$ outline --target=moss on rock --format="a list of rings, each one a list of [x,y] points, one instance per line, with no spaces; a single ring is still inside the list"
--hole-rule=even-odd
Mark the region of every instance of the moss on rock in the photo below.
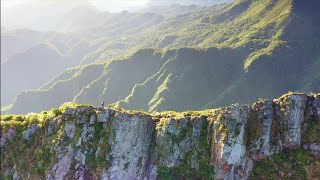
[[[281,153],[274,155],[269,159],[260,160],[256,164],[253,170],[252,174],[250,178],[253,179],[308,179],[306,170],[309,165],[313,163],[317,158],[313,156],[311,152],[303,150],[286,150]]]

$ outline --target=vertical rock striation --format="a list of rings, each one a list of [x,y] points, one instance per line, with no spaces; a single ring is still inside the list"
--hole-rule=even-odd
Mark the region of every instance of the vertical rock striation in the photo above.
[[[108,155],[111,160],[111,165],[103,174],[104,179],[143,179],[146,177],[150,159],[150,148],[152,141],[155,127],[155,123],[149,115],[132,115],[124,113],[116,113],[112,121],[111,126],[111,132],[109,139],[109,143],[111,147],[111,151],[109,155]]]
[[[246,163],[246,149],[245,138],[246,128],[248,117],[248,107],[246,106],[233,105],[231,106],[217,111],[213,119],[212,126],[213,131],[212,136],[211,149],[212,155],[212,159],[214,166],[216,179],[231,179],[235,176],[241,171],[239,167]]]
[[[256,163],[268,158],[276,154],[297,149],[308,151],[313,154],[315,159],[319,159],[320,151],[320,94],[291,93],[274,100],[261,100],[250,105],[232,105],[228,107],[206,111],[177,113],[173,112],[166,112],[151,114],[114,109],[96,109],[90,106],[81,106],[65,109],[63,113],[58,110],[54,110],[54,115],[50,117],[46,114],[39,115],[37,120],[12,116],[1,117],[2,130],[1,135],[1,157],[3,161],[1,165],[1,173],[4,177],[18,179],[30,178],[35,179],[177,179],[247,179],[251,177]],[[35,153],[31,153],[29,149],[33,149]],[[33,168],[28,168],[26,164]]]

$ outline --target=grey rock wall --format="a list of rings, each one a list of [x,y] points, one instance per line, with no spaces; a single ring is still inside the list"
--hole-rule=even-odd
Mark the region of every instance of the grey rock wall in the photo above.
[[[85,107],[81,106],[67,109],[62,115],[48,119],[44,129],[44,137],[34,137],[38,138],[46,138],[55,137],[59,140],[50,146],[54,155],[50,166],[46,172],[46,179],[164,179],[170,172],[173,177],[182,178],[179,174],[188,173],[188,177],[209,179],[213,178],[213,171],[215,179],[248,179],[256,161],[263,159],[287,149],[304,149],[312,151],[313,155],[320,156],[320,138],[312,137],[307,131],[307,123],[320,121],[320,95],[308,95],[300,93],[286,95],[274,100],[264,100],[248,105],[233,105],[223,108],[199,112],[172,113],[166,112],[151,114],[140,112],[133,112],[117,109],[96,109],[92,107]],[[1,150],[5,155],[11,142],[18,136],[15,127],[11,127],[5,132],[1,132]],[[37,124],[31,124],[22,135],[26,143],[38,131]],[[27,177],[13,164],[9,167],[5,168],[6,176],[13,171],[15,177]]]

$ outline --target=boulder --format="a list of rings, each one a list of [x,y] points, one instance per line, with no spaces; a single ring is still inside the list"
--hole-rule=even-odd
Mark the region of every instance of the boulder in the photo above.
[[[67,136],[68,137],[70,138],[68,139],[73,139],[73,138],[75,134],[75,123],[65,123],[65,125],[64,129]]]
[[[30,128],[27,128],[23,135],[23,139],[27,140],[28,142],[30,140],[30,136],[34,134],[35,133],[36,133],[38,125],[39,124],[35,123],[33,124],[32,124]]]

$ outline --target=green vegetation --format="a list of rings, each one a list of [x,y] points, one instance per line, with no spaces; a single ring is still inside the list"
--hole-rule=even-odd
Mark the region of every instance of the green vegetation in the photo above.
[[[188,129],[181,129],[178,135],[176,136],[177,135],[172,135],[172,139],[173,143],[179,144],[180,143],[187,137],[190,137],[192,134],[192,129],[190,128],[186,128]]]
[[[77,116],[68,117],[68,115],[63,113],[70,108],[74,108],[83,109],[83,107],[90,107],[90,105],[79,105],[69,102],[60,106],[60,108],[49,111],[44,111],[40,114],[31,113],[27,115],[5,115],[1,116],[1,132],[6,133],[10,128],[14,130],[16,134],[6,147],[1,147],[1,158],[3,161],[1,165],[1,175],[6,170],[12,168],[15,164],[22,178],[43,179],[51,168],[58,160],[56,147],[60,145],[67,145],[70,143],[75,150],[87,151],[86,156],[86,162],[93,173],[100,175],[103,169],[110,167],[110,162],[113,157],[109,155],[112,149],[109,139],[112,135],[111,128],[112,121],[108,121],[106,124],[97,122],[93,125],[89,125],[93,130],[93,136],[86,141],[82,141],[81,147],[76,145],[81,135],[81,130],[85,126],[80,123],[76,123],[74,138],[68,139],[64,129],[64,123],[78,122],[76,120],[79,116],[87,115],[87,122],[91,116],[95,115],[95,111],[90,108],[85,112],[78,112]],[[182,155],[180,164],[170,168],[162,166],[158,163],[158,179],[213,179],[214,175],[214,169],[210,159],[212,149],[209,141],[211,134],[208,134],[208,127],[211,116],[216,116],[215,119],[223,122],[227,120],[236,123],[234,119],[226,118],[226,108],[222,109],[218,109],[199,111],[188,111],[180,113],[174,111],[156,112],[151,115],[155,118],[162,117],[163,119],[157,124],[157,128],[161,128],[162,125],[166,125],[171,118],[175,120],[176,126],[179,130],[178,136],[171,133],[168,137],[173,144],[181,144],[187,137],[191,137],[193,132],[193,124],[196,121],[204,121],[200,129],[200,135],[198,140],[191,143],[191,150]],[[250,179],[313,179],[319,175],[320,159],[308,151],[300,149],[296,150],[286,150],[269,158],[260,160],[256,163]],[[319,143],[319,126],[314,107],[309,104],[306,108],[306,115],[309,115],[304,122],[302,132],[302,144]],[[248,125],[248,132],[247,136],[251,139],[257,138],[262,135],[261,117],[258,116],[263,114],[263,105],[264,99],[250,106]],[[278,135],[282,135],[283,131],[280,117],[274,116],[271,135],[272,140],[279,140]],[[36,133],[31,135],[29,142],[22,137],[34,123],[37,123],[37,129]],[[277,108],[284,107],[283,112],[290,101],[285,100],[293,93],[290,92],[276,100],[282,106]],[[228,129],[221,123],[217,133],[223,136],[221,139],[228,138]],[[132,111],[127,111],[117,106],[112,106],[122,113],[144,115],[146,112]],[[153,140],[150,149],[159,151],[159,157],[161,160],[161,149],[155,149],[156,140],[157,136],[153,136]],[[186,126],[179,125],[186,117],[191,119]],[[312,102],[314,96],[310,94],[308,102]],[[240,131],[235,128],[234,135],[239,135]],[[74,173],[75,169],[71,169],[69,175]],[[191,166],[198,163],[197,168]],[[205,119],[203,115],[210,116]],[[126,168],[130,164],[125,164]],[[73,164],[72,168],[77,165]]]
[[[44,179],[47,173],[56,161],[55,153],[53,149],[54,145],[57,141],[55,140],[60,134],[56,134],[52,136],[45,136],[45,124],[49,123],[46,121],[42,121],[43,124],[39,124],[36,133],[31,136],[29,141],[23,140],[22,136],[24,132],[25,126],[23,125],[24,121],[22,121],[21,124],[17,124],[11,123],[10,126],[15,128],[15,132],[16,134],[6,148],[10,150],[0,154],[2,159],[1,168],[1,174],[8,168],[12,168],[15,163],[17,168],[21,174],[21,178]],[[38,138],[42,136],[44,138]]]
[[[246,137],[246,145],[248,145],[254,140],[261,137],[263,132],[262,131],[262,127],[263,125],[261,117],[258,117],[258,114],[260,114],[259,110],[261,111],[261,109],[258,109],[260,107],[257,107],[259,103],[260,102],[256,103],[256,107],[257,109],[251,110],[249,113],[249,117],[247,123],[247,129],[245,137]]]
[[[210,157],[210,145],[207,138],[208,137],[207,130],[208,123],[209,122],[205,121],[203,127],[202,125],[201,133],[199,138],[198,145],[199,149],[197,149],[197,158],[199,165],[199,169],[192,168],[191,165],[191,160],[193,153],[192,151],[187,153],[183,161],[180,165],[172,167],[173,168],[162,167],[158,167],[158,174],[157,178],[165,180],[172,179],[204,179],[206,180],[213,179],[214,175],[214,172],[213,165],[210,164],[210,161],[208,157]],[[192,128],[188,127],[190,128],[181,132],[180,133],[178,138],[173,138],[173,142],[178,143],[182,141],[182,137],[183,135],[185,139],[187,133],[192,133]]]
[[[251,179],[309,179],[308,177],[313,173],[308,171],[309,165],[315,163],[315,157],[309,151],[301,150],[289,150],[278,154],[274,155],[269,159],[260,160],[256,164],[251,175]]]
[[[59,108],[48,111],[44,111],[39,114],[32,113],[25,115],[1,115],[1,132],[6,133],[9,129],[13,130],[13,138],[5,147],[1,147],[1,173],[2,175],[6,169],[11,169],[15,164],[22,179],[28,178],[37,179],[45,179],[50,169],[58,160],[57,158],[56,146],[70,142],[73,147],[75,146],[81,134],[81,125],[77,124],[76,125],[74,137],[71,143],[64,132],[64,121],[75,121],[77,117],[68,117],[62,120],[62,114],[69,108],[89,107],[91,105],[78,105],[74,103],[68,102],[61,105]],[[94,137],[94,148],[97,149],[98,144],[100,137],[104,137],[103,140],[107,142],[108,138],[109,132],[103,132],[102,123],[96,123],[94,127],[95,128]],[[103,154],[99,154],[99,159],[95,159],[94,154],[91,163],[95,165],[93,167],[105,165],[105,156],[108,150],[108,149],[104,144],[102,151]],[[37,128],[34,134],[31,135],[29,140],[26,140],[22,137],[35,122],[37,124]],[[93,112],[87,110],[86,114],[88,119]],[[90,163],[91,153],[87,158],[89,165]]]
[[[109,154],[111,150],[111,147],[108,142],[109,141],[111,121],[110,120],[107,124],[105,130],[103,127],[103,123],[96,123],[94,126],[94,130],[93,143],[89,146],[93,146],[93,151],[87,155],[87,159],[86,157],[87,162],[92,168],[99,169],[105,168],[109,166],[108,162],[110,162],[105,158],[110,155]],[[95,154],[99,146],[100,150],[100,151],[97,155]]]
[[[128,14],[118,14],[123,23],[132,18],[144,25],[133,31],[121,31],[125,25],[121,25],[116,29],[123,34],[106,38],[100,38],[101,32],[96,29],[91,29],[89,38],[92,43],[92,49],[84,57],[83,62],[91,62],[99,58],[99,63],[79,67],[67,70],[37,90],[20,93],[12,105],[2,110],[7,113],[19,113],[36,112],[58,106],[62,103],[68,101],[79,103],[87,103],[99,106],[102,99],[108,104],[116,103],[127,109],[137,109],[148,112],[164,111],[165,110],[184,111],[188,109],[198,110],[224,106],[234,103],[250,103],[260,97],[267,98],[273,98],[290,90],[300,90],[318,92],[320,88],[317,84],[318,80],[319,42],[319,24],[312,23],[316,15],[309,12],[313,2],[308,5],[291,0],[282,0],[245,1],[239,0],[231,4],[197,9],[189,13],[165,18],[152,23],[146,17],[158,18],[156,14],[136,14],[132,16]],[[143,20],[152,24],[147,29]],[[103,33],[110,33],[115,31],[108,28]],[[36,102],[33,106],[29,106],[31,101]]]
[[[309,134],[308,135],[303,137],[305,137],[303,140],[308,143],[320,143],[320,126],[319,121],[312,121],[308,120],[307,123],[307,131],[305,131]]]
[[[196,110],[214,108],[235,103],[250,103],[259,97],[272,98],[285,92],[299,90],[319,92],[320,42],[318,18],[316,2],[304,3],[293,0],[238,0],[231,4],[220,6],[203,8],[184,14],[164,18],[156,14],[120,13],[110,18],[119,20],[115,24],[109,23],[102,27],[71,35],[61,35],[48,33],[42,42],[49,42],[27,50],[4,63],[6,80],[3,84],[5,105],[0,112],[20,114],[31,112],[39,112],[44,109],[56,108],[39,114],[17,115],[1,115],[1,131],[6,132],[11,128],[15,130],[16,135],[5,148],[9,150],[1,154],[1,174],[16,164],[22,179],[43,179],[57,159],[54,147],[62,143],[69,143],[70,139],[66,138],[63,125],[64,121],[75,121],[76,117],[62,118],[63,112],[69,107],[76,107],[76,103],[87,103],[99,106],[102,101],[120,111],[124,111],[121,107],[128,109],[139,109],[139,111],[125,111],[129,114],[150,112],[167,117],[186,116],[193,113],[197,116],[217,114],[215,110],[197,112]],[[251,179],[304,179],[319,178],[315,172],[319,171],[319,161],[309,151],[295,150],[281,153],[260,161],[255,166]],[[194,152],[188,152],[180,165],[169,168],[160,166],[158,170],[158,179],[213,179],[213,167],[210,163],[210,148],[207,137],[207,125],[203,125],[199,142],[199,149],[195,149],[200,169],[190,167]],[[111,121],[104,128],[102,123],[95,123],[93,139],[77,149],[91,146],[86,158],[89,167],[98,171],[109,166],[111,147],[109,141]],[[308,117],[303,125],[308,136],[302,136],[302,143],[319,143],[320,131],[319,121],[314,117]],[[256,112],[250,112],[246,144],[262,135],[262,124]],[[283,137],[285,128],[280,116],[274,115],[271,129],[271,145],[278,144]],[[179,136],[172,136],[173,143],[180,143],[193,132],[190,128],[181,130]],[[30,137],[30,142],[21,138],[34,123],[37,123],[37,132]],[[222,135],[222,141],[228,139],[228,128],[222,124],[216,132]],[[71,143],[74,147],[81,134],[81,125],[76,125],[75,136]],[[280,107],[283,112],[293,102],[280,100]],[[52,120],[58,126],[53,126],[52,135],[48,136],[48,128]],[[79,66],[72,69],[64,70],[80,63],[85,64],[97,61],[93,64]],[[34,59],[36,66],[31,63],[25,63],[25,59]],[[19,92],[22,90],[38,88],[43,85],[40,89]],[[236,128],[233,135],[238,136],[240,131]],[[12,98],[18,93],[12,104],[8,105]],[[49,81],[55,74],[65,71]],[[182,113],[174,111],[195,110]],[[62,102],[71,102],[58,107]],[[160,113],[155,113],[163,110],[173,110]],[[225,119],[219,114],[217,119]],[[24,72],[24,76],[15,72]],[[44,54],[44,57],[35,55]]]
[[[33,91],[24,91],[19,94],[13,103],[12,108],[4,112],[8,114],[24,114],[30,112],[40,112],[43,110],[48,109],[55,108],[59,107],[62,103],[68,102],[72,103],[74,97],[80,92],[82,88],[89,84],[95,79],[99,77],[102,71],[103,73],[104,67],[99,64],[93,64],[91,65],[85,66],[78,68],[77,72],[73,76],[72,78],[60,80],[59,78],[53,83],[49,89],[44,89]],[[38,102],[40,103],[35,103],[31,106],[25,106],[22,102]],[[64,89],[72,89],[72,91],[67,91]],[[98,100],[94,103],[100,102],[102,100]],[[52,95],[47,95],[51,93],[54,92]],[[85,75],[90,73],[90,76]]]
[[[320,142],[320,122],[318,119],[316,114],[314,114],[312,115],[307,117],[303,124],[306,129],[306,130],[302,136],[302,142],[306,144],[310,144],[315,143],[319,144]],[[307,109],[310,111],[317,112],[313,109],[309,109],[311,108]],[[307,112],[307,114],[312,114],[309,112]]]

